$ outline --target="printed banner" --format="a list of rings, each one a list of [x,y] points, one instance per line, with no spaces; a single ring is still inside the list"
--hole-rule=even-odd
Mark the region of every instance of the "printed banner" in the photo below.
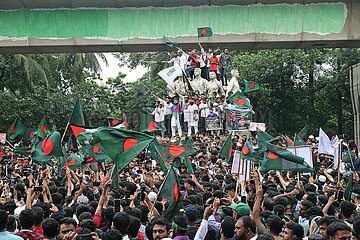
[[[206,128],[207,131],[218,130],[222,129],[221,128],[220,120],[219,117],[207,117],[206,120],[205,124]]]
[[[245,130],[249,129],[250,125],[251,121],[252,123],[253,114],[251,110],[235,109],[227,109],[226,107],[225,111],[226,123],[226,127],[228,131],[234,131]]]

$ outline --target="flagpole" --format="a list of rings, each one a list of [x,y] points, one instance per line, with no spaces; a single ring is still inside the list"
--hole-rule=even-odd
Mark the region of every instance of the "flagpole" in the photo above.
[[[15,148],[11,143],[6,140],[7,139],[2,136],[1,137],[4,141],[5,139],[5,142],[9,144],[13,149]]]
[[[338,185],[340,182],[340,166],[341,158],[342,144],[342,140],[343,142],[342,138],[339,143],[339,146],[338,159],[337,169],[338,173]]]
[[[68,122],[65,129],[61,139],[61,143],[62,143],[68,128],[70,124],[69,122]]]
[[[163,187],[165,182],[166,182],[167,179],[171,171],[172,169],[173,171],[173,167],[172,165],[168,172],[158,191],[158,193],[153,205],[151,209],[150,208],[150,213],[152,212],[155,206],[156,201],[157,201]]]

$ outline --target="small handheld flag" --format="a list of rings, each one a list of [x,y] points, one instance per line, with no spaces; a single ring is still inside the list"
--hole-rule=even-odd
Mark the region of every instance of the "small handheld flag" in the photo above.
[[[172,41],[166,37],[164,36],[163,35],[163,40],[165,44],[171,48],[172,48],[176,47],[177,43]]]
[[[212,29],[209,27],[200,27],[202,28],[198,28],[198,38],[203,37],[209,37],[213,35]]]

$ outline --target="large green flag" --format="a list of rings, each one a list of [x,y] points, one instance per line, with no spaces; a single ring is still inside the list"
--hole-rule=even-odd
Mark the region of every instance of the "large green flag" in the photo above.
[[[7,133],[7,137],[8,141],[13,142],[19,140],[23,134],[25,130],[25,127],[21,120],[17,118],[11,125],[8,129]]]
[[[79,125],[85,125],[85,123],[82,108],[80,101],[80,99],[77,99],[74,105],[74,107],[71,115],[69,121],[70,124]]]
[[[165,144],[158,143],[157,141],[154,141],[154,145],[155,145],[158,152],[164,161],[165,162],[170,163],[173,159],[178,158],[182,159],[181,158],[189,156],[196,154],[196,150],[193,146],[191,140],[187,139],[189,140],[183,140],[183,141]]]
[[[58,157],[63,156],[63,153],[60,142],[61,142],[61,136],[59,132],[54,132],[50,134],[43,140],[38,142],[34,145],[33,150],[31,156],[32,158],[40,163],[48,162],[52,157]]]
[[[244,91],[245,93],[249,93],[250,92],[259,90],[260,88],[258,83],[252,81],[248,81],[244,79],[245,88]]]
[[[307,145],[306,142],[307,141],[305,141],[297,134],[295,134],[294,141],[294,146],[300,146]]]
[[[305,126],[297,135],[306,142],[310,134],[310,131],[308,126]]]
[[[262,157],[253,149],[253,145],[250,138],[247,138],[246,142],[245,142],[241,152],[242,153],[241,157],[244,159],[250,160],[255,162],[259,162],[262,161]]]
[[[233,153],[233,149],[232,146],[233,148],[232,134],[230,134],[227,138],[219,153],[225,158],[225,161],[229,161]]]
[[[82,166],[83,156],[82,154],[78,155],[74,153],[71,153],[67,158],[66,163],[65,161],[64,165],[72,170],[74,170]]]
[[[249,101],[242,93],[238,91],[228,98],[227,100],[235,104],[240,108],[245,109],[252,108],[252,106]]]
[[[15,147],[14,149],[14,153],[16,153],[20,154],[24,156],[30,156],[32,151],[32,148],[30,147]]]
[[[165,209],[164,217],[167,219],[171,219],[179,211],[181,204],[180,182],[179,181],[178,176],[177,176],[173,167],[171,167],[163,183],[159,192],[159,196],[166,200],[169,204],[166,210]]]
[[[140,127],[142,132],[161,131],[163,132],[166,131],[166,130],[163,124],[162,124],[155,122],[153,115],[150,113],[155,109],[153,108],[142,109],[142,114]]]
[[[344,199],[347,201],[351,201],[352,190],[353,188],[353,175],[352,173],[348,181],[344,191]]]
[[[118,167],[118,171],[120,171],[128,165],[137,155],[155,139],[155,137],[151,136],[141,133],[124,129],[119,129],[99,127],[97,131],[93,133],[93,137],[90,143],[93,145],[100,147],[100,149],[112,159],[114,160]]]
[[[42,138],[42,139],[46,137],[49,132],[45,124],[45,119],[42,119],[39,124],[35,132],[35,133],[38,137]]]
[[[157,141],[153,141],[149,146],[148,148],[148,152],[151,157],[158,162],[162,171],[166,174],[168,172],[168,168],[166,167],[170,164],[169,163],[164,161],[160,153],[159,152],[155,143]]]
[[[261,166],[261,171],[278,170],[286,170],[302,172],[311,172],[315,171],[304,161],[304,158],[295,155],[283,147],[267,143],[266,142],[267,151],[264,155],[264,159]]]
[[[258,130],[256,131],[257,135],[258,153],[260,154],[262,154],[267,151],[266,142],[270,141],[275,138],[274,137],[264,131]]]

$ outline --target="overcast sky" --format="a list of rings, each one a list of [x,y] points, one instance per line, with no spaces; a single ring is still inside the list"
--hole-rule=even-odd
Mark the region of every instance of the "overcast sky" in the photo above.
[[[121,72],[126,74],[127,75],[124,80],[124,82],[131,82],[135,81],[144,75],[147,70],[147,69],[141,66],[137,67],[134,71],[126,67],[121,67],[121,69],[118,65],[120,61],[116,58],[110,53],[104,53],[107,59],[109,66],[107,66],[101,61],[99,61],[101,66],[102,71],[100,74],[102,78],[105,81],[110,77],[114,78],[117,77],[118,73]]]

